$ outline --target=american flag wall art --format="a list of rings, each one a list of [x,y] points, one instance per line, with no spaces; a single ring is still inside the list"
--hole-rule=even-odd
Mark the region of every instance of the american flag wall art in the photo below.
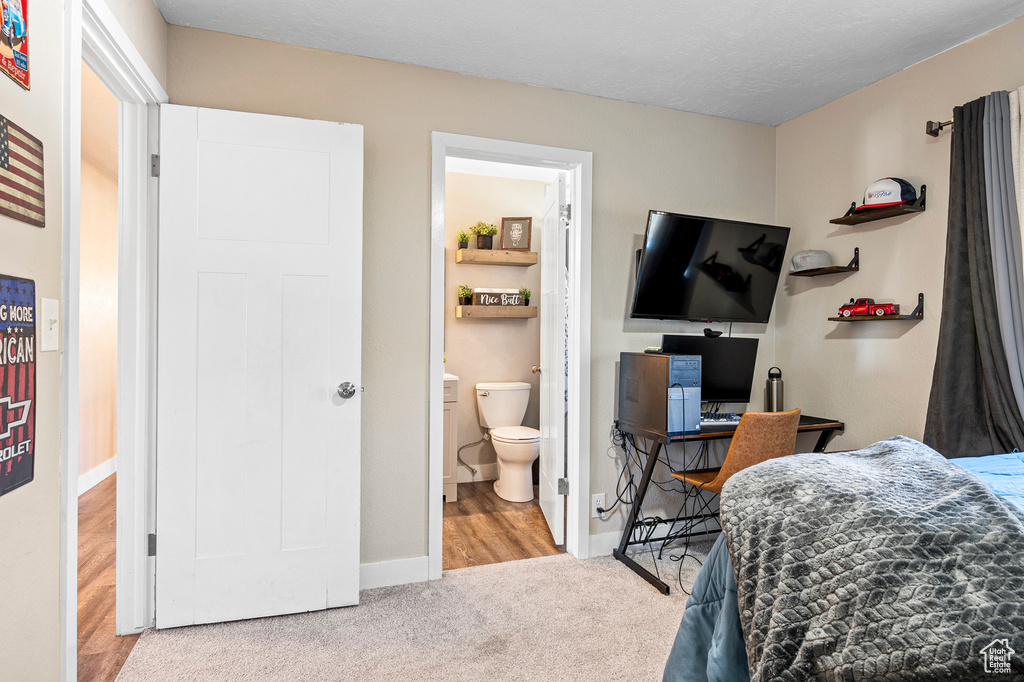
[[[0,214],[19,220],[40,228],[45,227],[45,207],[43,173],[43,147],[41,142],[22,128],[0,115]]]

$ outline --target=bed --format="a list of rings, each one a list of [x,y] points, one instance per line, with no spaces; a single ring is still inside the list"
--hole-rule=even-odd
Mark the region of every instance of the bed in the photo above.
[[[664,671],[665,682],[729,682],[781,680],[936,680],[991,679],[992,671],[1004,672],[1000,679],[1024,679],[1024,455],[1017,453],[947,460],[929,447],[901,435],[854,452],[800,454],[769,461],[735,474],[726,484],[721,497],[722,536],[715,543],[694,584]]]
[[[952,458],[947,460],[962,467],[976,476],[998,495],[1012,504],[1024,513],[1024,453],[1018,452],[977,457]]]

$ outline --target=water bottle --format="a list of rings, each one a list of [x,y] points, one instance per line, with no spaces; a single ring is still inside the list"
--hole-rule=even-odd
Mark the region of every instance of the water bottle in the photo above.
[[[780,412],[784,410],[783,401],[783,383],[781,370],[777,367],[773,367],[769,369],[765,392],[765,412]]]

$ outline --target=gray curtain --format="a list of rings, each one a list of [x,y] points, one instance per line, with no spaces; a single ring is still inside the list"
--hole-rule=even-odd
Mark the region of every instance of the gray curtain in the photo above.
[[[987,211],[995,291],[1000,333],[1006,357],[1008,373],[1018,411],[1024,412],[1024,311],[1022,308],[1024,288],[1024,270],[1021,263],[1022,256],[1012,158],[1009,91],[993,92],[986,100],[984,130]]]
[[[987,102],[997,96],[991,95],[954,109],[950,175],[950,189],[944,288],[938,346],[924,434],[925,442],[948,457],[984,455],[1024,448],[1024,425],[1010,379],[1006,351],[1003,344],[995,283],[992,240],[989,223],[989,194],[986,183],[985,116]]]

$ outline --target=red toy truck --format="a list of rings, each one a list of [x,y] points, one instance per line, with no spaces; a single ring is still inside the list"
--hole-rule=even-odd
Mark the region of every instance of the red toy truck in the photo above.
[[[853,315],[862,316],[872,316],[899,315],[899,305],[890,303],[875,303],[874,299],[870,298],[851,299],[849,303],[839,308],[839,315],[843,317],[849,317]]]

